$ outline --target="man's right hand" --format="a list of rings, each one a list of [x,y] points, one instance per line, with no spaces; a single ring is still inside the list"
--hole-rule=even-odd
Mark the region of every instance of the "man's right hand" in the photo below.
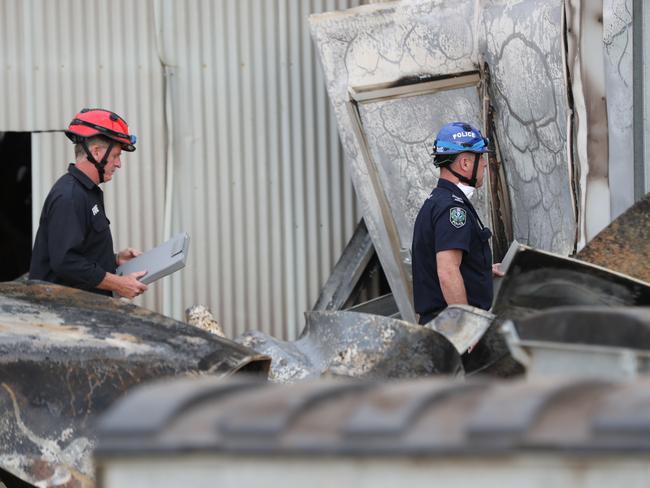
[[[147,285],[139,281],[139,279],[146,275],[147,271],[138,271],[123,276],[119,276],[108,272],[98,286],[98,288],[112,291],[118,295],[125,298],[131,299],[138,296],[148,289]]]
[[[148,289],[147,285],[139,281],[139,279],[146,275],[147,271],[141,271],[135,272],[123,276],[119,276],[120,283],[118,287],[115,291],[120,296],[131,299],[141,294]]]

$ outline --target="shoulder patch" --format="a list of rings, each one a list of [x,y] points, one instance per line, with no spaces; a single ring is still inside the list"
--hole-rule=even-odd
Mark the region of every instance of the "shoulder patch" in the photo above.
[[[460,207],[451,207],[449,217],[450,222],[454,227],[459,228],[463,227],[466,223],[466,210]]]

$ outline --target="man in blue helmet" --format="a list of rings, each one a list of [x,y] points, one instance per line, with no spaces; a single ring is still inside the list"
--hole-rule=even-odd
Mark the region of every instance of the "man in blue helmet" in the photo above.
[[[493,294],[493,274],[502,275],[497,266],[492,264],[492,255],[489,243],[491,232],[482,222],[470,200],[475,190],[483,184],[487,162],[483,156],[488,150],[488,142],[475,127],[463,122],[454,122],[445,125],[441,128],[434,143],[433,152],[435,166],[440,168],[440,178],[438,184],[420,210],[415,222],[412,246],[412,263],[415,310],[419,316],[419,324],[426,324],[450,304],[467,304],[487,310],[491,305]]]

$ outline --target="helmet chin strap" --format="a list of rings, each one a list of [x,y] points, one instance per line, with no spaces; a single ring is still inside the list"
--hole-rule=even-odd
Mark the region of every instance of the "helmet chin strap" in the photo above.
[[[87,158],[96,168],[98,172],[99,178],[99,183],[104,183],[104,177],[106,162],[114,144],[110,142],[100,162],[98,162],[91,153],[85,141],[84,140],[81,144],[87,156]]]
[[[481,153],[475,153],[475,156],[471,178],[468,178],[460,174],[449,167],[446,168],[462,182],[472,187],[476,187],[477,181],[477,175],[480,157],[481,157]]]

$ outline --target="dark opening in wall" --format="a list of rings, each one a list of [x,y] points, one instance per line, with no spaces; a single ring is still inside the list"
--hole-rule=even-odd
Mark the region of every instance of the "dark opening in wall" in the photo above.
[[[19,277],[28,271],[31,257],[31,220],[32,216],[31,193],[31,134],[27,132],[0,132],[0,257],[0,281],[8,281]]]

